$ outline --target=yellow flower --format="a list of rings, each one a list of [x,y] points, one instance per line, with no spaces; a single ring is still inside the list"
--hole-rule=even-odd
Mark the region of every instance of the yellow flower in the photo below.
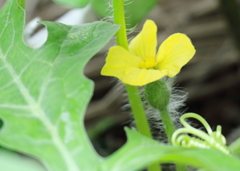
[[[157,28],[154,22],[147,19],[142,30],[130,43],[129,47],[129,51],[125,50],[122,46],[117,46],[110,48],[108,55],[106,59],[106,63],[102,69],[101,74],[108,76],[114,76],[120,79],[123,83],[136,86],[142,86],[160,79],[165,76],[173,77],[179,73],[181,68],[192,58],[195,53],[195,49],[190,40],[186,35],[179,33],[174,34],[168,37],[161,45],[157,53],[156,54],[157,39],[156,35],[157,31]]]

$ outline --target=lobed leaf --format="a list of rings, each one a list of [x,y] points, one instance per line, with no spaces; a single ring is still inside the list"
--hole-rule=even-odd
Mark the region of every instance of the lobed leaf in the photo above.
[[[44,45],[37,49],[33,49],[27,46],[23,41],[24,11],[18,4],[17,0],[9,0],[0,12],[0,78],[1,82],[0,87],[0,116],[4,123],[0,133],[0,144],[5,147],[25,153],[41,159],[48,170],[61,171],[72,170],[70,171],[91,170],[96,170],[102,159],[97,155],[88,138],[85,131],[83,120],[86,107],[92,95],[93,89],[93,83],[83,75],[83,69],[88,60],[104,46],[108,42],[118,29],[118,26],[104,22],[96,22],[79,26],[68,26],[60,23],[46,22],[40,22],[47,27],[48,33],[48,38]]]
[[[238,171],[240,167],[240,161],[236,158],[232,156],[227,155],[219,151],[211,149],[201,149],[197,148],[185,149],[187,148],[169,146],[161,144],[142,135],[135,130],[125,129],[127,133],[128,141],[124,146],[112,155],[106,159],[102,166],[102,170],[107,171],[107,170],[116,171],[128,171],[139,170],[154,162],[158,161],[162,163],[178,163],[186,165],[189,165],[201,168],[204,168],[209,171]]]

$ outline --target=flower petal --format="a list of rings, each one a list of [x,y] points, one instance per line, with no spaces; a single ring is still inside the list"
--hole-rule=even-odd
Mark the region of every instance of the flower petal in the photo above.
[[[127,68],[129,67],[138,68],[141,61],[141,59],[133,55],[122,47],[120,46],[116,46],[110,48],[108,55],[106,59],[106,63],[102,69],[101,72],[102,75],[109,76],[114,76],[120,79],[120,81],[125,74],[126,67]]]
[[[168,72],[167,76],[172,77],[179,73],[181,68],[192,58],[195,53],[195,49],[191,42],[191,40],[185,35],[180,33],[176,33],[168,37],[161,45],[158,52],[157,57],[157,68],[160,70],[167,70]]]
[[[163,70],[162,71],[150,69],[150,70],[145,69],[127,68],[126,71],[125,75],[123,76],[121,81],[126,84],[132,85],[135,86],[142,86],[155,81],[167,75],[167,72]]]
[[[131,53],[139,57],[144,60],[147,57],[155,57],[156,53],[157,37],[156,39],[157,28],[156,24],[151,20],[147,20],[144,25],[142,31],[130,42],[129,49],[130,53]]]

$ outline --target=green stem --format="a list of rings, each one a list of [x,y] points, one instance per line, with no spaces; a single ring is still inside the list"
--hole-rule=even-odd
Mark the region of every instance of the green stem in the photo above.
[[[116,24],[120,24],[121,26],[117,33],[116,34],[116,41],[118,45],[124,47],[127,51],[128,49],[128,43],[126,30],[126,26],[124,14],[124,0],[113,0],[113,6],[114,12],[113,10],[114,16],[114,23]]]
[[[164,108],[166,109],[160,111],[161,118],[164,126],[165,126],[165,131],[167,135],[168,139],[168,142],[171,143],[171,139],[174,132],[175,132],[175,128],[173,123],[169,112],[167,108]],[[177,164],[176,165],[176,170],[179,171],[187,171],[187,167],[185,165]]]
[[[144,110],[142,102],[139,93],[138,87],[133,86],[129,85],[125,85],[126,87],[127,92],[129,100],[131,107],[138,131],[142,134],[148,137],[152,138],[152,137],[146,116]],[[128,49],[128,42],[127,37],[125,20],[124,11],[124,0],[113,0],[114,18],[114,23],[116,24],[120,24],[121,26],[119,30],[116,35],[116,41],[118,45],[124,47],[127,51]],[[148,168],[149,171],[161,171],[159,163],[155,163],[151,165]]]
[[[152,137],[149,126],[147,120],[144,110],[142,102],[140,98],[138,88],[134,86],[129,85],[125,85],[126,87],[127,92],[129,100],[130,106],[131,104],[132,111],[137,128],[140,133],[150,138],[152,138]]]
[[[21,6],[24,10],[25,6],[25,0],[18,0],[18,2],[19,6]]]
[[[171,143],[171,139],[172,135],[173,134],[175,130],[174,125],[172,121],[171,117],[168,110],[166,109],[162,110],[161,109],[160,113],[163,124],[165,127],[165,131],[167,135],[168,139],[168,142]]]

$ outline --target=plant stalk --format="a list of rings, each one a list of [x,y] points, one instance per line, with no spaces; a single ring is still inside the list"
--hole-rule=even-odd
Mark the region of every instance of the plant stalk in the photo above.
[[[173,134],[175,130],[173,122],[169,113],[168,109],[164,108],[166,109],[160,111],[161,118],[164,126],[165,126],[165,131],[167,135],[168,139],[168,142],[171,143],[171,139],[172,135]]]
[[[175,128],[169,112],[167,108],[164,108],[166,109],[160,111],[161,118],[164,126],[165,128],[165,133],[167,134],[168,142],[171,143],[171,139],[173,134],[175,130]],[[179,171],[187,171],[187,167],[185,165],[177,164],[176,165],[176,170]]]
[[[149,126],[147,120],[144,110],[143,105],[141,99],[139,95],[139,91],[137,87],[135,86],[127,85],[126,83],[126,88],[133,114],[136,124],[137,127],[139,132],[148,137],[152,138],[152,137]],[[127,51],[128,49],[128,42],[127,37],[125,20],[124,13],[124,1],[122,0],[113,0],[114,16],[114,23],[117,24],[121,24],[121,26],[119,30],[116,34],[116,39],[117,45],[124,47]]]
[[[151,132],[150,129],[145,113],[141,99],[139,93],[138,87],[129,85],[125,85],[127,92],[132,111],[137,128],[140,133],[150,138],[152,138]],[[126,26],[124,12],[124,0],[113,0],[114,19],[114,23],[116,24],[120,24],[121,26],[119,30],[116,34],[116,39],[117,45],[121,46],[127,50],[128,50],[128,43],[126,30]],[[149,166],[148,167],[148,171],[161,171],[161,169],[159,163],[155,163]]]
[[[150,133],[150,128],[145,114],[143,106],[141,99],[139,95],[139,91],[137,87],[128,85],[125,85],[126,87],[127,92],[132,111],[137,128],[140,133],[150,138],[152,138],[151,131]]]

